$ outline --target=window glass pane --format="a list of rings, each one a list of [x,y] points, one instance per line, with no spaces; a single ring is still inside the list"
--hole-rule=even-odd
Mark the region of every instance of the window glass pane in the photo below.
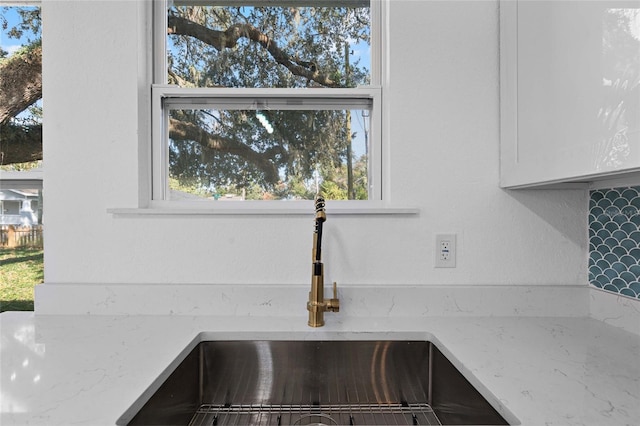
[[[0,137],[1,144],[0,161],[0,171],[21,171],[41,167],[42,151],[42,53],[40,8],[31,6],[1,6],[0,11],[0,84]]]
[[[267,2],[211,1],[175,1],[169,6],[167,43],[168,83],[186,87],[241,87],[250,88],[353,87],[370,84],[370,13],[369,2],[364,0],[312,1],[270,1],[267,6],[261,6]]]
[[[0,301],[0,312],[34,310],[33,294],[35,285],[42,283],[44,278],[43,255],[42,136],[43,132],[41,15],[39,7],[19,5],[28,2],[4,2],[10,6],[0,6]]]
[[[370,109],[320,109],[262,108],[257,103],[254,109],[223,108],[213,109],[169,109],[169,175],[170,199],[259,200],[312,199],[319,190],[328,200],[347,199],[365,200],[369,198],[368,189],[369,117]]]

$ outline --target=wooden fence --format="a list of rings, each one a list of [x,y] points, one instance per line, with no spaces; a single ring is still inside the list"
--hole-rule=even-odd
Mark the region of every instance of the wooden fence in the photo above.
[[[41,225],[26,226],[12,225],[2,225],[0,228],[0,247],[5,248],[28,247],[32,247],[43,248],[43,226]]]

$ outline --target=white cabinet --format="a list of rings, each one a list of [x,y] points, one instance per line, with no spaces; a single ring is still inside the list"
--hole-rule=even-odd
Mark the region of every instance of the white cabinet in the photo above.
[[[514,188],[561,182],[582,182],[640,170],[640,1],[592,0],[545,1],[535,0],[502,0],[500,4],[501,74],[501,187]]]

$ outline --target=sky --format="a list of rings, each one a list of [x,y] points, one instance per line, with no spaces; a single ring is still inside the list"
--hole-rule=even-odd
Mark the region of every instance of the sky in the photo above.
[[[11,55],[23,45],[28,42],[28,38],[34,39],[33,33],[25,33],[22,38],[19,39],[9,38],[7,34],[8,30],[20,22],[20,17],[17,13],[15,7],[6,7],[4,6],[0,8],[0,15],[4,18],[1,22],[7,21],[7,30],[2,29],[0,33],[0,46]]]

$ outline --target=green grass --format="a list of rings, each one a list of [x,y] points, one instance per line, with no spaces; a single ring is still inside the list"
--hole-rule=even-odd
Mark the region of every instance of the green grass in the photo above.
[[[14,249],[0,249],[0,312],[9,311],[27,311],[34,310],[34,289],[35,285],[42,283],[44,278],[43,257],[43,250],[34,248],[16,248]]]

